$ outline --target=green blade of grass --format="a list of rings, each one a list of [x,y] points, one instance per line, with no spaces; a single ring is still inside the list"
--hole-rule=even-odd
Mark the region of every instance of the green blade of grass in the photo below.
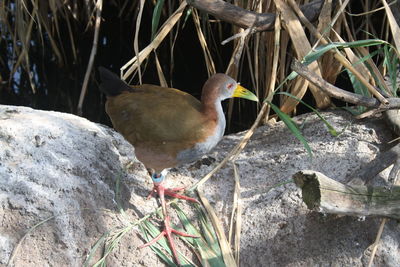
[[[164,4],[164,0],[158,0],[154,8],[152,19],[151,37],[151,40],[153,40],[157,32],[160,19],[162,9],[163,9]]]
[[[346,43],[336,42],[330,43],[326,45],[320,46],[316,48],[308,54],[306,55],[302,61],[303,64],[308,65],[318,59],[327,52],[332,49],[338,49],[351,48],[362,47],[375,46],[384,44],[385,45],[389,45],[386,41],[378,39],[365,39],[367,40],[362,40],[351,42],[344,42]],[[287,79],[292,80],[297,77],[298,74],[295,72],[291,72],[287,78]]]
[[[169,266],[171,266],[176,267],[177,265],[173,262],[171,257],[172,253],[165,240],[165,238],[161,238],[157,243],[161,244],[163,248],[167,250],[170,256],[168,256],[160,249],[156,246],[155,245],[151,245],[150,247],[156,254],[159,257]],[[143,234],[146,241],[147,242],[151,241],[154,237],[158,236],[160,232],[155,226],[146,220],[140,224],[139,223],[139,228],[140,228]]]
[[[295,136],[301,142],[302,142],[309,156],[312,158],[312,153],[311,149],[306,140],[300,132],[296,125],[295,125],[290,117],[285,113],[280,110],[277,106],[270,102],[266,100],[265,100],[285,124],[289,129]]]
[[[315,113],[324,123],[327,127],[330,134],[335,137],[339,136],[342,132],[343,134],[344,128],[343,130],[339,132],[324,118],[320,112],[300,99],[293,95],[287,92],[280,92],[276,94],[282,94],[291,97],[297,101],[301,103],[307,107]]]
[[[108,255],[112,253],[116,246],[117,247],[119,243],[119,242],[123,236],[131,230],[135,225],[136,224],[131,224],[129,225],[124,227],[114,234],[111,234],[111,230],[110,232],[111,240],[106,242],[106,245],[103,254],[102,258],[92,266],[94,267],[101,266],[104,264],[105,264],[105,260],[108,256]]]
[[[199,205],[197,205],[197,212],[199,216],[200,220],[200,224],[202,233],[202,235],[207,243],[215,253],[217,255],[219,255],[221,261],[223,261],[222,252],[218,241],[217,236],[211,223],[207,216],[207,215],[204,209]]]
[[[167,241],[165,237],[161,238],[156,242],[168,253],[168,255],[164,253],[161,249],[154,245],[151,245],[150,248],[164,261],[171,266],[177,266],[173,263],[172,258],[172,252]],[[159,229],[153,224],[150,221],[146,220],[140,224],[140,229],[142,230],[144,237],[146,241],[147,242],[151,241],[153,238],[157,237],[160,233]],[[181,263],[185,266],[190,267],[195,267],[195,265],[187,258],[181,253],[178,250],[179,259]],[[175,228],[172,224],[171,227]],[[170,265],[171,261],[173,265]]]
[[[398,57],[397,58],[397,54],[394,49],[395,48],[391,48],[388,46],[384,46],[384,59],[383,63],[386,68],[387,68],[387,72],[392,90],[392,95],[397,96],[398,87],[397,82],[397,78],[399,69],[398,68],[400,61]]]
[[[201,256],[200,261],[202,262],[203,266],[224,267],[226,266],[223,260],[222,255],[217,254],[207,243],[203,237],[199,232],[193,225],[189,220],[186,215],[178,206],[174,205],[174,207],[176,210],[177,214],[185,228],[188,233],[194,235],[199,236],[199,238],[190,238],[180,237],[185,240],[186,240],[192,244],[198,251]]]
[[[185,26],[187,21],[191,14],[192,14],[193,10],[192,8],[188,8],[186,12],[186,13],[182,27],[183,29]]]
[[[110,232],[109,230],[108,232],[106,232],[99,238],[95,244],[91,249],[89,255],[87,257],[86,261],[85,261],[83,266],[85,267],[89,266],[89,265],[91,261],[94,256],[95,253],[102,243],[104,243],[108,236],[109,236]]]
[[[213,266],[225,266],[225,265],[221,249],[215,232],[213,227],[204,210],[199,204],[198,206],[198,214],[199,214],[201,230],[203,234],[203,236],[208,245],[217,257],[209,261],[212,267]]]

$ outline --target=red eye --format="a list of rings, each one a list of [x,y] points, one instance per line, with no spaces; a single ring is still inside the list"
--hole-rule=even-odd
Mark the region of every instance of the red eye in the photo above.
[[[231,90],[233,86],[232,82],[231,84],[229,84],[228,83],[227,88]]]

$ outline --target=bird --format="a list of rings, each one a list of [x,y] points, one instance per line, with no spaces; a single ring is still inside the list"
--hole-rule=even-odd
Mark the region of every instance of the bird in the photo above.
[[[155,193],[159,196],[164,217],[164,229],[158,237],[140,247],[144,247],[153,244],[161,237],[166,236],[175,260],[178,265],[180,264],[172,235],[173,234],[191,237],[195,237],[173,229],[170,225],[170,218],[166,209],[165,195],[198,203],[196,199],[176,193],[185,188],[174,188],[170,189],[163,187],[167,169],[196,161],[215,147],[222,138],[224,134],[226,123],[221,101],[234,97],[239,97],[254,101],[258,101],[257,97],[250,91],[243,87],[228,75],[220,73],[214,74],[204,83],[200,101],[188,93],[172,88],[168,88],[150,84],[135,85],[131,86],[122,80],[114,73],[103,67],[98,67],[101,81],[99,88],[107,97],[105,108],[115,130],[119,132],[134,148],[137,159],[142,162],[148,170],[154,185],[149,197]]]

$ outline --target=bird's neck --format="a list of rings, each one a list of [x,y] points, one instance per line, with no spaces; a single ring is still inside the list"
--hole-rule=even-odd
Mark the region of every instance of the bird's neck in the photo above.
[[[215,121],[216,125],[215,137],[219,141],[222,137],[224,133],[226,124],[225,117],[222,107],[221,100],[217,97],[210,97],[209,93],[206,97],[203,93],[201,104],[202,102],[202,111],[201,111],[205,117],[209,120]]]
[[[204,86],[202,91],[201,102],[201,111],[208,119],[218,121],[218,119],[219,111],[222,110],[221,102],[218,96],[218,89],[212,86]]]

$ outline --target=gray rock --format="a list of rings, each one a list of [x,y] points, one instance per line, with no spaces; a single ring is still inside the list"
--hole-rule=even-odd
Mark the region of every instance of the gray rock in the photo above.
[[[27,231],[46,218],[51,218],[28,233],[16,252],[13,261],[14,266],[81,266],[92,246],[106,231],[123,226],[153,211],[158,205],[155,199],[145,200],[152,184],[142,164],[136,160],[132,146],[113,130],[82,118],[67,114],[34,110],[26,107],[0,106],[0,265],[6,265],[13,250]],[[302,202],[300,190],[292,183],[280,184],[291,179],[292,175],[302,169],[315,170],[342,181],[376,156],[380,149],[387,149],[386,143],[393,137],[380,118],[361,121],[356,121],[344,112],[328,112],[323,114],[338,131],[345,130],[339,137],[332,137],[319,119],[313,115],[304,115],[296,119],[313,151],[313,158],[309,157],[303,146],[281,123],[258,128],[248,145],[236,160],[241,178],[241,201],[243,205],[243,221],[241,247],[241,266],[364,266],[368,261],[368,248],[374,241],[380,221],[377,217],[363,220],[354,217],[325,215],[309,211]],[[225,137],[215,150],[196,163],[172,169],[168,176],[168,183],[174,186],[189,186],[213,169],[239,141],[243,133]],[[144,242],[134,227],[122,240],[107,260],[109,266],[159,266],[163,264],[149,248],[137,249]],[[228,164],[206,183],[206,196],[211,202],[227,229],[231,211],[234,183],[232,166]],[[400,266],[400,233],[397,221],[389,221],[385,227],[375,260],[375,266]],[[116,199],[116,180],[120,180],[120,202],[125,212],[120,214]],[[375,178],[378,183],[387,178],[388,169]],[[190,204],[180,203],[185,210],[190,210]]]

